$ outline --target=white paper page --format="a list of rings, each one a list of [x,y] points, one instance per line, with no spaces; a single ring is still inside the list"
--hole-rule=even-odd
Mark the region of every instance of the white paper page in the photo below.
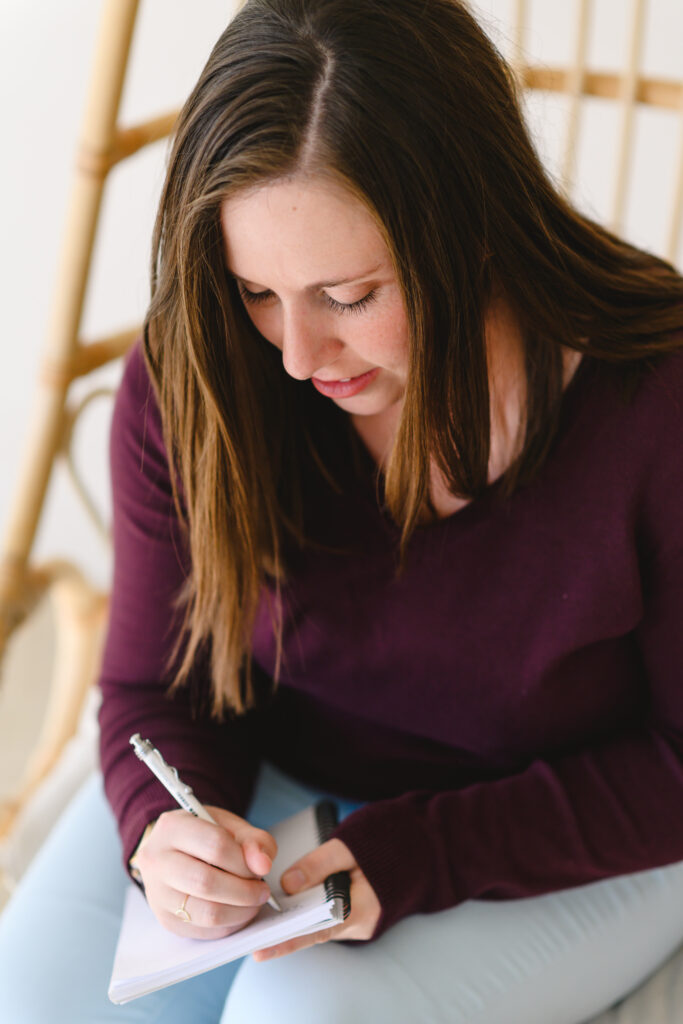
[[[138,888],[132,885],[127,893],[122,935],[116,955],[109,991],[111,1001],[122,1002],[192,976],[288,938],[310,933],[334,923],[331,906],[314,899],[296,901],[280,914],[266,906],[249,926],[225,938],[214,940],[184,939],[163,928],[155,918]]]
[[[127,892],[123,918],[109,992],[112,1001],[122,1002],[173,983],[291,937],[312,932],[343,918],[327,900],[323,884],[293,896],[286,896],[277,884],[280,875],[293,861],[318,844],[315,817],[312,809],[307,809],[276,825],[272,830],[278,844],[278,854],[267,880],[284,912],[280,913],[265,905],[249,926],[225,938],[214,940],[187,939],[174,935],[158,923],[139,888],[131,883]]]

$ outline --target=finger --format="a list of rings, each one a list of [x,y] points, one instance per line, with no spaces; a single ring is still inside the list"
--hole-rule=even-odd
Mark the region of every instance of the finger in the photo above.
[[[166,893],[162,898],[163,908],[158,915],[164,927],[178,935],[189,938],[212,939],[224,937],[237,931],[253,920],[260,908],[243,908],[231,907],[190,896],[185,899],[185,894],[167,887]],[[175,912],[182,908],[189,917],[188,921]]]
[[[333,839],[324,843],[289,866],[280,879],[280,884],[285,892],[291,894],[308,888],[325,880],[329,875],[342,870],[350,870],[356,866],[355,860],[348,847],[341,840]]]
[[[268,831],[255,827],[243,818],[221,808],[210,808],[211,813],[218,823],[228,830],[238,843],[243,846],[250,841],[267,855],[271,861],[275,859],[278,847],[275,839]]]
[[[249,838],[243,845],[243,853],[246,865],[253,873],[259,876],[263,876],[269,873],[272,867],[273,862],[273,858],[266,853],[261,844],[253,838]]]
[[[262,906],[269,898],[270,890],[267,884],[257,879],[252,880],[227,872],[208,863],[176,850],[170,850],[160,863],[160,872],[165,883],[171,888],[198,898],[228,905],[243,907]]]
[[[257,875],[246,864],[242,847],[230,832],[220,825],[205,821],[183,811],[175,811],[162,814],[158,820],[148,843],[141,849],[139,857],[141,867],[146,863],[150,864],[165,849],[176,849],[196,859],[215,866],[227,872],[247,878]]]

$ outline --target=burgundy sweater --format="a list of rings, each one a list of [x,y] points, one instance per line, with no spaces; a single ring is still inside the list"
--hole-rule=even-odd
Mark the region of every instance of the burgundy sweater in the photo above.
[[[442,910],[470,898],[524,897],[683,860],[683,350],[664,357],[646,371],[631,402],[625,402],[612,368],[585,357],[563,397],[559,432],[539,477],[503,503],[494,482],[479,499],[413,535],[403,576],[395,577],[396,529],[377,503],[372,479],[323,506],[327,528],[344,539],[344,553],[303,550],[295,561],[285,593],[284,668],[276,695],[247,716],[216,724],[202,708],[208,673],[199,658],[189,685],[169,700],[164,665],[180,622],[172,601],[189,568],[188,552],[173,507],[158,410],[138,344],[128,359],[115,407],[111,436],[115,561],[110,620],[102,671],[101,758],[108,798],[118,819],[126,863],[147,823],[175,803],[134,755],[128,741],[134,731],[154,741],[204,802],[245,814],[261,757],[313,785],[368,802],[336,827],[380,899],[382,914],[373,939],[406,915]],[[253,635],[253,656],[264,681],[274,672],[274,642],[265,600]]]

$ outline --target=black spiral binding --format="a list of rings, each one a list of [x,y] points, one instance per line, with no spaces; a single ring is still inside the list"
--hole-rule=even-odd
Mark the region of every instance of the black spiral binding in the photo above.
[[[346,871],[340,871],[329,876],[324,882],[326,895],[328,901],[338,898],[342,900],[343,910],[343,919],[347,918],[350,912],[350,874]],[[338,822],[338,813],[337,806],[332,800],[321,800],[315,806],[315,811],[319,845],[323,843],[329,839],[332,832]]]

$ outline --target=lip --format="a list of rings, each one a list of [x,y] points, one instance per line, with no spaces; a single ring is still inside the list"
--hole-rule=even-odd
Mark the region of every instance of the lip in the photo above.
[[[354,396],[362,391],[376,377],[381,368],[377,367],[365,373],[353,378],[346,382],[338,381],[323,381],[313,377],[312,382],[317,391],[325,396],[338,399],[349,398]]]

